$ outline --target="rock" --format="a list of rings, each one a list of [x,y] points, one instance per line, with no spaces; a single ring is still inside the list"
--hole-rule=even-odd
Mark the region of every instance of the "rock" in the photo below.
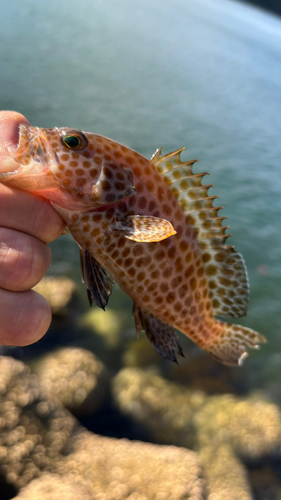
[[[69,311],[69,306],[72,301],[74,294],[76,290],[76,284],[72,280],[67,277],[49,277],[45,277],[45,278],[33,288],[34,290],[46,298],[51,307],[52,314],[56,316],[63,317],[67,315]]]
[[[55,461],[59,459],[67,450],[71,437],[77,426],[76,420],[69,412],[42,393],[37,377],[31,374],[29,368],[20,362],[8,357],[0,357],[0,475],[4,483],[11,485],[16,489],[21,488],[39,475],[44,470],[51,470]]]
[[[60,476],[56,474],[47,473],[42,475],[40,478],[34,480],[21,490],[19,494],[14,498],[18,500],[95,500],[89,488],[72,475]]]
[[[138,442],[131,442],[124,439],[120,440],[93,435],[85,431],[76,438],[73,447],[73,452],[61,462],[58,471],[62,474],[74,474],[85,480],[90,480],[93,497],[99,500],[179,500],[187,499],[194,500],[201,500],[205,499],[203,482],[201,478],[201,471],[196,454],[191,451],[171,446],[162,446]]]
[[[209,492],[218,500],[251,499],[250,486],[247,479],[247,472],[241,460],[254,463],[264,458],[280,456],[281,430],[281,415],[277,406],[268,402],[259,395],[253,395],[244,399],[231,395],[207,396],[204,392],[195,390],[191,391],[182,386],[167,381],[158,375],[150,371],[143,371],[139,369],[128,368],[123,370],[114,378],[113,391],[116,402],[120,410],[148,428],[156,442],[163,443],[170,443],[198,450],[202,461],[207,479]]]
[[[38,376],[43,391],[55,399],[77,416],[88,415],[97,410],[102,403],[109,390],[109,381],[106,369],[100,360],[92,352],[79,348],[62,348],[40,359],[33,365],[33,369]]]

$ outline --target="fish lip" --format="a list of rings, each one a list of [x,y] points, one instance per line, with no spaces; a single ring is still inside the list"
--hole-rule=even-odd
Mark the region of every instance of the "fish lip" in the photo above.
[[[14,156],[14,160],[21,164],[26,172],[26,171],[30,170],[30,172],[38,173],[40,169],[44,171],[48,170],[51,165],[59,163],[58,155],[53,151],[45,134],[43,129],[26,124],[19,124],[19,140],[17,149],[13,156]]]

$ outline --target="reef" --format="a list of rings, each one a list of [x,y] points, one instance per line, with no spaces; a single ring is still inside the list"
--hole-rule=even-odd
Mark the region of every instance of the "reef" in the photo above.
[[[12,498],[10,491],[19,492],[14,498],[27,499],[43,499],[55,498],[107,500],[182,500],[186,498],[193,500],[205,500],[205,492],[201,469],[196,452],[181,448],[103,437],[91,433],[81,426],[70,412],[62,406],[57,397],[52,397],[51,392],[42,388],[36,375],[31,373],[29,368],[21,362],[8,357],[0,357],[0,484],[3,498]]]
[[[107,395],[109,390],[109,378],[106,369],[101,361],[92,353],[84,349],[67,347],[57,350],[45,356],[38,359],[32,367],[38,377],[42,391],[59,402],[77,416],[88,415],[98,409]]]
[[[199,390],[189,390],[178,384],[172,383],[150,370],[145,371],[135,368],[125,368],[118,373],[113,383],[113,391],[116,403],[120,410],[149,429],[152,440],[158,443],[168,443],[193,449],[198,452],[207,482],[210,499],[223,500],[252,499],[251,489],[245,464],[255,464],[265,459],[280,457],[281,429],[281,415],[277,406],[267,401],[259,394],[242,399],[231,395],[210,396]]]

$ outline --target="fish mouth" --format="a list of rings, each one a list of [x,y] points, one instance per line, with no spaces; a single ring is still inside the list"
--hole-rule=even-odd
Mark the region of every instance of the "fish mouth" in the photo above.
[[[19,166],[14,170],[0,174],[0,181],[17,188],[25,190],[41,190],[47,187],[54,187],[55,183],[52,175],[47,175],[50,171],[52,166],[57,163],[57,159],[49,144],[43,129],[25,124],[19,124],[19,141],[17,149],[13,156],[14,160]]]
[[[20,124],[19,129],[19,142],[18,147],[14,156],[15,161],[16,161],[25,167],[25,171],[32,169],[32,171],[38,170],[39,166],[44,169],[44,167],[49,166],[50,162],[53,163],[54,157],[53,159],[54,154],[49,145],[43,129],[25,124]]]

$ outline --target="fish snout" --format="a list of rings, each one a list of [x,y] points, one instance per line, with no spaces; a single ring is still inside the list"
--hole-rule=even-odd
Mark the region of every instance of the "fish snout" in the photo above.
[[[43,129],[25,124],[21,124],[19,127],[19,142],[18,147],[14,156],[15,160],[22,165],[27,166],[35,162],[44,165],[49,164],[50,160],[52,156],[50,148],[45,134]]]

